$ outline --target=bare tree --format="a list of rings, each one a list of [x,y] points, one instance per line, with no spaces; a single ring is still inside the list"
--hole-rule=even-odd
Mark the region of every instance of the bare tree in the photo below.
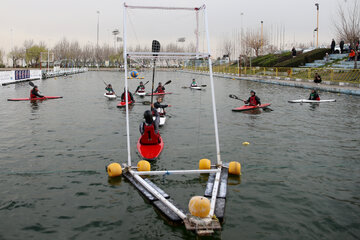
[[[335,24],[336,31],[339,38],[347,42],[349,42],[353,49],[354,49],[359,40],[360,34],[360,7],[357,0],[353,0],[353,4],[349,4],[345,10],[342,5],[339,5],[338,15],[339,19]],[[357,63],[358,51],[355,50],[354,66],[355,70],[357,67]]]
[[[263,37],[263,39],[261,39],[261,35],[259,31],[256,31],[248,30],[245,35],[244,38],[244,42],[246,46],[246,48],[249,48],[254,50],[256,56],[259,56],[259,54],[261,50],[261,48],[267,45],[268,44],[268,40],[265,34]]]
[[[0,50],[0,66],[4,65],[3,64],[3,58],[5,54],[5,53],[1,48]]]
[[[15,68],[17,65],[17,61],[21,59],[24,59],[25,55],[24,53],[24,49],[20,48],[16,46],[15,46],[8,55],[9,58],[12,59],[13,68]]]
[[[233,42],[232,44],[231,40],[227,39],[225,41],[224,39],[223,46],[224,55],[227,55],[229,57],[229,61],[231,61],[231,57],[234,47]]]

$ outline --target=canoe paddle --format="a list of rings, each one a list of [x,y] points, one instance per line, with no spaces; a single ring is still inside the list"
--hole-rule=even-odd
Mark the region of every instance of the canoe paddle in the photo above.
[[[229,97],[237,100],[246,101],[244,100],[239,98],[235,95],[234,94],[230,94]]]
[[[246,101],[244,100],[239,98],[235,95],[234,94],[230,94],[229,97],[237,100]],[[268,107],[265,107],[261,109],[264,109],[262,110],[269,112],[269,111],[273,111],[274,110]]]

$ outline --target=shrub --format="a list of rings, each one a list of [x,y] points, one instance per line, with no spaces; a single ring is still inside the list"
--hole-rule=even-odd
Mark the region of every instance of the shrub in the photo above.
[[[276,67],[298,67],[304,65],[307,63],[312,62],[316,60],[322,59],[325,57],[326,53],[330,53],[330,49],[320,48],[322,49],[316,49],[312,51],[302,54],[299,55],[294,58],[291,58],[285,61],[279,63],[274,66]]]

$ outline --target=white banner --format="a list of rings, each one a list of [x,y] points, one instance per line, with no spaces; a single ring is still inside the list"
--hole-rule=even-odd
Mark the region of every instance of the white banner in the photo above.
[[[40,79],[42,78],[42,74],[41,70],[14,70],[12,71],[4,71],[0,72],[0,84],[13,83],[20,82],[26,80]]]

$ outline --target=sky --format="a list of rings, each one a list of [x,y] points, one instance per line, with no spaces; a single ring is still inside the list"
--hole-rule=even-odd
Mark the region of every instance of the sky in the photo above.
[[[65,37],[70,41],[77,40],[83,45],[87,43],[95,44],[97,40],[97,22],[99,17],[99,44],[113,44],[113,39],[111,33],[116,28],[122,32],[123,12],[123,1],[115,0],[63,0],[59,1],[49,0],[1,0],[0,29],[0,48],[8,53],[12,46],[22,46],[25,40],[33,39],[37,43],[42,40],[50,47],[54,46],[56,42]],[[241,28],[241,20],[244,29],[251,28],[260,28],[260,21],[264,22],[264,31],[273,32],[278,27],[285,28],[285,43],[309,43],[313,41],[313,31],[316,27],[316,10],[315,3],[320,3],[319,22],[319,44],[329,44],[335,36],[335,29],[333,25],[337,17],[337,11],[339,4],[344,5],[354,0],[205,0],[201,1],[197,0],[127,0],[127,5],[185,6],[190,7],[199,6],[203,4],[207,6],[210,37],[215,46],[211,46],[214,52],[219,47],[219,43]],[[139,20],[149,21],[146,15],[138,16]],[[171,28],[172,24],[170,21],[166,24]],[[100,11],[99,16],[96,12]]]

